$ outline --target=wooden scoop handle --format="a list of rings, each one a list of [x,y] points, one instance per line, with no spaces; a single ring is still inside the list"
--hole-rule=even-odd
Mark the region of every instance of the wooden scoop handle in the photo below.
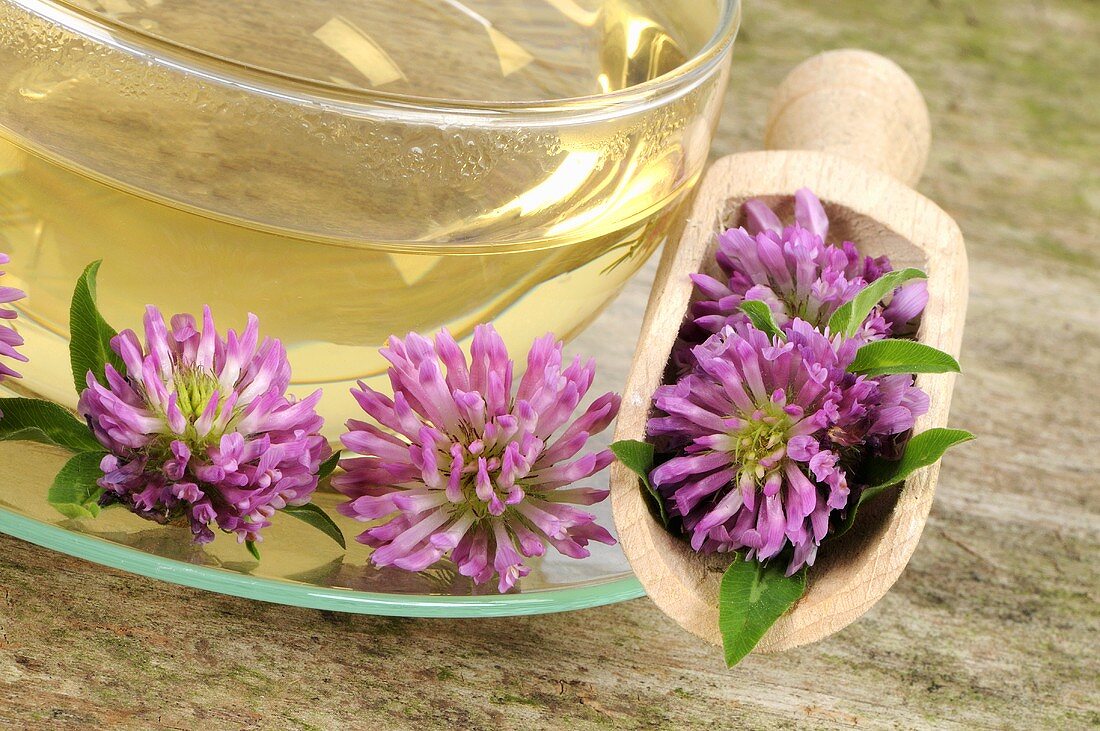
[[[913,187],[919,180],[925,165],[930,145],[930,121],[925,101],[914,81],[893,61],[874,53],[857,50],[836,50],[813,56],[792,70],[777,89],[772,101],[765,130],[765,147],[770,150],[818,150],[833,153],[881,170]]]

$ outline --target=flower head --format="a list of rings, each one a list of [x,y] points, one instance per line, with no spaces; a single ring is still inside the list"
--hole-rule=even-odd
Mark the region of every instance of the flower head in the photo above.
[[[108,364],[103,385],[90,373],[77,408],[108,453],[101,462],[104,502],[121,502],[139,515],[160,522],[188,519],[197,544],[209,542],[214,536],[209,524],[237,534],[239,541],[257,541],[276,509],[308,503],[317,485],[319,466],[332,452],[319,432],[324,422],[314,409],[322,394],[318,391],[298,402],[286,393],[291,373],[285,350],[277,339],[259,339],[259,321],[251,314],[241,335],[230,329],[224,338],[217,333],[209,307],[204,308],[201,329],[191,315],[176,315],[168,328],[159,310],[148,306],[144,319],[145,346],[131,329],[122,332],[110,343],[125,365],[125,376]]]
[[[850,241],[836,246],[826,245],[829,221],[820,200],[809,189],[800,189],[795,196],[795,223],[785,228],[776,214],[760,200],[750,200],[744,204],[746,227],[728,230],[719,235],[716,260],[725,277],[722,281],[703,274],[693,274],[692,278],[703,298],[693,305],[694,324],[705,333],[716,333],[728,325],[736,325],[749,321],[739,308],[744,300],[760,300],[768,304],[779,326],[786,326],[797,318],[823,329],[833,313],[867,285],[892,269],[889,257],[862,257]],[[876,307],[865,321],[860,337],[868,339],[907,335],[915,331],[913,324],[927,303],[927,290],[924,281],[913,281],[897,289],[886,307]]]
[[[16,288],[0,286],[0,382],[7,377],[19,378],[20,374],[4,361],[13,360],[23,362],[27,362],[27,357],[15,349],[23,344],[23,339],[15,329],[9,325],[4,324],[2,320],[14,320],[17,316],[17,311],[4,306],[17,301],[25,297],[25,293]],[[10,259],[6,254],[0,253],[0,266],[9,263]]]
[[[828,532],[831,514],[848,506],[851,470],[863,454],[873,453],[913,426],[914,419],[928,409],[928,399],[908,375],[872,379],[846,372],[861,341],[828,336],[797,317],[790,323],[786,340],[773,340],[747,323],[727,328],[691,350],[695,369],[672,385],[660,386],[653,399],[659,414],[649,420],[648,430],[660,453],[675,455],[651,471],[651,480],[690,534],[693,549],[707,552],[747,549],[747,557],[765,561],[792,546],[788,574],[814,562],[818,545]]]
[[[499,592],[507,591],[530,570],[525,559],[544,554],[547,543],[569,557],[587,557],[587,542],[615,543],[609,532],[595,523],[595,516],[574,506],[595,504],[607,497],[608,490],[570,486],[604,469],[614,459],[609,451],[580,454],[590,436],[604,430],[618,413],[619,397],[611,392],[598,398],[575,420],[572,416],[593,382],[595,364],[577,359],[563,369],[562,346],[551,334],[535,341],[529,353],[526,373],[513,385],[513,363],[500,336],[489,324],[475,328],[469,361],[446,329],[430,340],[415,334],[391,339],[381,353],[391,364],[392,399],[361,384],[352,394],[375,423],[351,420],[342,441],[346,449],[361,456],[340,461],[346,472],[333,479],[333,485],[350,499],[337,510],[359,521],[380,521],[357,538],[374,549],[372,563],[419,572],[449,554],[460,573],[482,584],[497,576]]]

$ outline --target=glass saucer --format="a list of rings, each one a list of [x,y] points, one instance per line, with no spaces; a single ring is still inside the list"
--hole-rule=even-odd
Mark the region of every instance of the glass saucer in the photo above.
[[[149,523],[120,508],[104,509],[96,519],[70,520],[56,512],[45,500],[53,476],[69,456],[64,451],[35,444],[0,442],[0,532],[73,556],[151,578],[246,598],[331,611],[410,617],[467,617],[520,615],[574,610],[636,598],[643,593],[618,548],[597,545],[591,558],[579,561],[553,555],[537,561],[514,593],[496,594],[493,584],[478,587],[447,564],[416,574],[390,568],[378,570],[367,561],[371,550],[352,539],[363,527],[332,510],[341,497],[332,493],[319,494],[315,501],[335,518],[349,541],[347,553],[322,533],[289,516],[277,515],[259,547],[263,560],[258,562],[229,535],[222,534],[208,547],[193,546],[188,528]],[[609,521],[604,508],[601,518]]]
[[[340,495],[319,492],[314,500],[336,520],[349,544],[346,552],[322,533],[289,516],[277,515],[259,547],[263,561],[258,562],[231,536],[218,533],[215,542],[204,547],[192,546],[187,528],[161,526],[139,518],[118,507],[103,510],[96,519],[70,520],[48,505],[46,497],[54,476],[70,455],[63,450],[27,442],[0,442],[0,532],[59,552],[146,577],[245,598],[325,610],[390,616],[458,618],[524,615],[576,610],[624,601],[644,595],[619,547],[591,543],[592,557],[581,560],[567,558],[552,551],[531,563],[532,570],[510,594],[497,594],[494,584],[479,587],[444,564],[417,575],[393,568],[379,569],[369,563],[370,548],[353,541],[364,526],[335,512]],[[633,351],[640,318],[655,269],[652,259],[627,285],[624,294],[567,347],[567,353],[596,356],[600,367],[590,397],[622,387]],[[612,528],[609,502],[591,507],[603,525]],[[612,436],[606,432],[591,440],[592,448],[606,447]],[[606,487],[606,472],[587,483]]]

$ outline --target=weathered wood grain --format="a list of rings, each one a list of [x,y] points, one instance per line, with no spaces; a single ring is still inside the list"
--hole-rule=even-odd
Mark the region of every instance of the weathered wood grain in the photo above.
[[[971,266],[971,299],[952,416],[954,424],[980,433],[980,441],[947,457],[921,544],[895,588],[862,619],[826,641],[780,655],[752,656],[734,671],[723,670],[720,652],[700,645],[645,600],[572,614],[518,619],[446,622],[339,616],[225,598],[124,575],[0,537],[0,728],[247,729],[621,728],[1093,728],[1100,723],[1096,637],[1100,636],[1100,458],[1096,409],[1100,401],[1100,252],[1100,129],[1094,111],[1100,80],[1086,71],[1100,66],[1100,5],[1076,0],[842,0],[826,3],[755,0],[748,4],[715,155],[759,147],[769,92],[796,62],[819,50],[859,45],[891,56],[913,75],[929,102],[935,143],[920,191],[946,208],[964,230]],[[607,315],[635,327],[646,295],[643,277]]]

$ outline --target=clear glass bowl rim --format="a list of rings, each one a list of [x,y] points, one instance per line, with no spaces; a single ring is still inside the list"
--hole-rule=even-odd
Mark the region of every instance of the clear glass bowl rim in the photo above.
[[[577,585],[543,589],[522,593],[463,596],[427,594],[397,594],[324,587],[300,582],[253,576],[215,567],[201,566],[159,556],[45,523],[0,507],[0,533],[77,558],[145,577],[193,588],[242,598],[305,608],[346,613],[423,618],[465,618],[519,616],[571,611],[607,605],[641,597],[645,593],[636,577],[629,575]]]
[[[579,113],[645,105],[661,99],[708,77],[720,64],[732,45],[740,26],[742,0],[720,0],[720,16],[714,33],[697,53],[674,70],[639,84],[611,92],[584,96],[553,99],[496,102],[426,97],[371,90],[353,90],[329,83],[286,74],[247,64],[154,36],[111,19],[95,11],[76,6],[68,0],[0,0],[17,5],[99,43],[105,43],[134,55],[164,61],[183,73],[209,78],[302,103],[323,103],[327,106],[355,108],[385,108],[440,115],[489,115],[507,118],[552,115],[568,116]]]

